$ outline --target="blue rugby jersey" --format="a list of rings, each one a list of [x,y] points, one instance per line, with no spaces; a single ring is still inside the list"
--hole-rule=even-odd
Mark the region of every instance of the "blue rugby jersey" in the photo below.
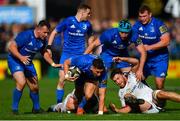
[[[47,40],[43,40],[35,37],[34,32],[34,30],[25,30],[27,31],[22,31],[24,32],[19,33],[15,39],[16,45],[17,43],[18,51],[19,51],[21,55],[25,56],[29,56],[30,62],[32,62],[32,60],[37,52],[38,52],[42,51],[45,47],[47,43]],[[9,52],[9,56],[12,57],[12,58],[17,60],[17,58],[16,58],[10,53]]]
[[[152,20],[149,23],[145,25],[141,24],[141,22],[140,21],[136,21],[136,22],[133,27],[133,30],[137,32],[139,36],[142,40],[143,44],[151,45],[159,42],[160,41],[160,37],[165,33],[168,32],[168,29],[166,25],[161,21],[160,20],[153,17],[152,16]],[[168,49],[169,48],[165,47],[157,50],[151,50],[147,51],[148,57],[149,58],[153,59],[154,60],[159,60],[161,58],[167,58],[168,56]]]
[[[85,41],[86,35],[92,35],[92,27],[89,21],[84,21],[78,22],[76,18],[74,17],[76,16],[73,16],[69,17],[65,19],[60,23],[58,24],[56,28],[55,28],[58,33],[59,33],[63,32],[64,40],[63,51],[66,52],[74,54],[83,54],[85,50]]]
[[[93,60],[97,58],[97,56],[90,54],[85,54],[87,55],[75,56],[71,58],[70,57],[71,65],[71,66],[75,66],[79,68],[84,75],[85,73],[86,78],[92,80],[99,81],[99,86],[102,87],[106,87],[106,82],[105,82],[107,79],[106,71],[104,71],[100,77],[94,77],[94,76],[90,68],[91,68]]]
[[[101,36],[99,38],[100,41],[103,45],[102,49],[102,53],[107,53],[113,56],[121,56],[125,57],[129,56],[127,48],[131,43],[134,43],[136,46],[142,42],[139,41],[142,41],[138,38],[138,34],[135,33],[131,31],[129,35],[128,34],[128,39],[124,41],[121,38],[119,34],[119,32],[117,28],[113,28],[108,30],[107,30],[101,34]]]

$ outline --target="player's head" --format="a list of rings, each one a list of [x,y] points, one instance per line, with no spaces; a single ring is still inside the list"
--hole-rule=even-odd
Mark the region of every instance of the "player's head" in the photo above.
[[[50,30],[50,26],[49,22],[45,20],[41,20],[37,26],[36,29],[35,33],[36,31],[36,37],[41,39],[44,40],[48,37]]]
[[[77,9],[77,14],[80,14],[81,16],[81,20],[87,20],[91,15],[91,7],[85,4],[80,4],[78,8]]]
[[[152,13],[150,9],[147,5],[144,5],[140,7],[139,10],[138,17],[140,22],[145,25],[145,24],[149,23],[150,19],[151,21]]]
[[[95,77],[97,77],[101,76],[101,75],[105,69],[104,63],[103,63],[102,59],[98,58],[96,59],[94,59],[92,65],[91,69]]]
[[[120,69],[114,69],[111,73],[110,77],[112,81],[113,80],[119,87],[123,88],[126,84],[127,77],[126,77]]]
[[[121,37],[122,40],[126,40],[131,30],[131,24],[127,19],[123,19],[125,20],[121,20],[118,24],[118,27],[119,33]]]

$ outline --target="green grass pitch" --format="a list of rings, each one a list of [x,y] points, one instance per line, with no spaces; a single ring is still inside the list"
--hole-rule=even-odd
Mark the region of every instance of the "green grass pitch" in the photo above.
[[[0,120],[12,120],[16,119],[20,120],[23,119],[28,120],[26,119],[37,120],[71,120],[73,119],[78,120],[82,119],[83,120],[139,120],[137,119],[146,120],[176,120],[180,119],[180,103],[176,103],[168,101],[166,107],[166,112],[162,112],[158,114],[114,114],[111,110],[109,114],[105,114],[101,116],[94,114],[86,114],[82,116],[78,116],[74,114],[49,113],[41,114],[33,114],[31,113],[32,107],[32,103],[29,96],[29,89],[26,87],[24,90],[19,106],[19,110],[20,114],[18,115],[13,115],[11,111],[12,94],[12,90],[13,90],[15,85],[14,80],[10,79],[7,79],[3,81],[0,81]],[[40,99],[41,107],[46,110],[50,105],[55,103],[56,102],[55,97],[55,91],[57,82],[57,78],[52,79],[45,77],[39,81],[40,89]],[[106,105],[107,107],[111,101],[120,107],[120,103],[118,97],[118,88],[114,83],[109,80],[108,83],[107,93],[106,100]],[[180,93],[180,80],[178,79],[167,79],[165,85],[166,89]],[[73,83],[67,82],[65,86],[65,95],[72,90],[74,86]],[[151,78],[147,81],[154,89],[154,83]]]

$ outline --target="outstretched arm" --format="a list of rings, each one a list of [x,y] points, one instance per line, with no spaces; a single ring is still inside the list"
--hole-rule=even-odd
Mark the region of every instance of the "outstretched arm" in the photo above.
[[[137,80],[140,80],[141,81],[143,77],[143,70],[147,55],[145,48],[143,44],[140,44],[136,47],[141,56],[140,57],[140,61],[138,69],[136,73]]]
[[[127,106],[120,108],[118,108],[114,105],[116,104],[110,103],[109,106],[112,111],[118,113],[128,113],[132,110],[130,106],[127,105]]]
[[[63,65],[61,64],[55,64],[53,60],[52,59],[51,55],[46,51],[44,51],[43,54],[44,59],[53,67],[63,67]]]
[[[115,62],[119,62],[124,61],[129,63],[132,64],[132,68],[131,71],[135,73],[137,70],[139,66],[139,60],[135,58],[129,57],[113,57],[113,59]]]
[[[104,105],[105,101],[106,88],[99,88],[99,110],[98,114],[102,115],[104,111],[104,107],[105,103]]]
[[[50,55],[51,57],[52,55],[51,46],[55,37],[57,33],[56,29],[55,29],[51,32],[48,42],[47,50]]]

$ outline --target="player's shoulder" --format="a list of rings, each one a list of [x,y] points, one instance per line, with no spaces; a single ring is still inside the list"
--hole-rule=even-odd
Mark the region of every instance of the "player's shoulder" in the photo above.
[[[163,21],[157,18],[153,17],[152,18],[152,23],[154,23],[156,27],[156,25],[163,25],[165,23]]]
[[[142,26],[141,22],[138,20],[136,20],[133,26],[133,27],[137,27]]]
[[[32,29],[28,29],[28,30],[23,31],[19,33],[18,32],[18,36],[24,37],[28,37],[33,34],[33,30]]]

